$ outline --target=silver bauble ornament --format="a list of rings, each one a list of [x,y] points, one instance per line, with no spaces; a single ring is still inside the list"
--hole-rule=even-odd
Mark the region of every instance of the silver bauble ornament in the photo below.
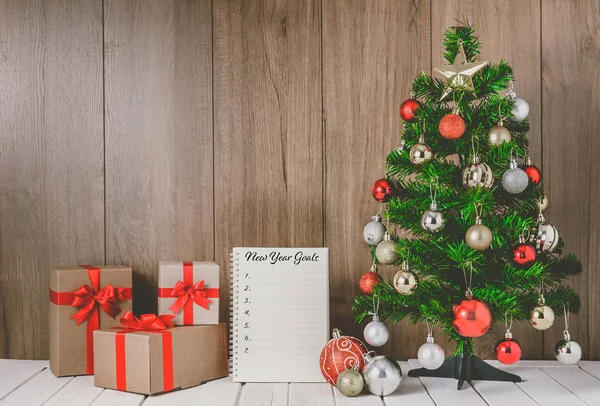
[[[463,186],[471,188],[478,187],[489,189],[493,184],[494,178],[491,168],[485,163],[480,163],[480,158],[475,154],[472,159],[472,163],[466,166],[463,170],[462,174]]]
[[[372,357],[371,353],[363,355],[366,363],[362,370],[366,388],[374,395],[379,396],[386,396],[395,392],[400,385],[402,374],[400,367],[396,361],[384,356],[380,355]]]
[[[365,326],[364,333],[364,337],[366,342],[370,345],[374,347],[378,347],[382,346],[388,342],[389,336],[389,331],[387,327],[384,323],[380,322],[378,316],[375,315],[372,321]]]
[[[343,371],[340,373],[336,382],[336,385],[339,391],[345,396],[349,397],[353,397],[359,395],[363,391],[364,387],[364,379],[361,373],[356,368],[357,364],[354,364],[354,367]]]
[[[363,236],[366,243],[370,245],[375,246],[382,242],[383,238],[386,228],[382,223],[382,219],[379,214],[372,217],[372,221],[364,227]]]
[[[538,208],[540,212],[542,212],[546,210],[548,206],[548,200],[546,196],[542,196],[536,203]]]
[[[439,231],[443,228],[444,224],[444,219],[442,213],[437,211],[437,207],[436,203],[432,203],[429,210],[428,210],[422,215],[421,222],[422,227],[427,231],[435,233]]]
[[[376,250],[375,255],[377,259],[381,264],[388,265],[395,263],[398,259],[398,255],[396,251],[396,243],[392,239],[390,234],[386,231],[384,235],[383,241],[378,244]]]
[[[566,329],[563,334],[564,334],[564,339],[558,342],[555,347],[555,356],[558,361],[563,364],[568,365],[572,365],[576,363],[581,359],[582,355],[582,349],[580,345],[575,341],[571,340],[569,332]]]
[[[506,142],[507,143],[511,141],[511,135],[509,130],[504,127],[501,120],[498,125],[494,126],[489,130],[488,135],[490,145],[498,146]]]
[[[514,92],[510,92],[509,97],[514,101],[514,106],[511,112],[510,120],[516,122],[520,122],[526,119],[528,115],[529,111],[529,104],[523,98],[518,98]]]
[[[522,192],[526,189],[529,182],[529,178],[526,173],[520,168],[518,168],[517,161],[511,158],[509,169],[503,174],[502,181],[503,188],[508,192],[512,194],[518,194]]]
[[[541,252],[551,252],[555,249],[558,244],[559,240],[559,235],[558,231],[555,227],[550,224],[546,223],[543,214],[540,213],[538,217],[538,222],[535,242],[537,250]]]
[[[435,343],[432,335],[428,335],[427,342],[420,347],[418,351],[418,361],[425,369],[432,370],[438,369],[442,365],[445,360],[445,353],[443,349],[439,345]]]
[[[480,218],[476,218],[475,225],[471,226],[467,231],[465,235],[465,241],[471,248],[482,251],[490,247],[492,242],[492,235],[491,231],[487,226],[483,225]]]
[[[413,164],[418,165],[422,164],[428,161],[432,158],[432,153],[429,147],[420,140],[420,141],[411,148],[410,153],[410,159]]]
[[[406,261],[402,265],[400,271],[397,272],[394,277],[393,282],[395,288],[400,294],[408,296],[413,294],[418,285],[418,278],[416,274],[410,270]]]
[[[537,330],[545,330],[551,327],[553,324],[555,317],[553,310],[550,307],[543,304],[543,300],[541,303],[533,309],[530,315],[530,324]]]

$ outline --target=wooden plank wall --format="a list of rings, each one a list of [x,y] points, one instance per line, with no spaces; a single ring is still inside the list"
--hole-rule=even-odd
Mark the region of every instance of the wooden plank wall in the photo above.
[[[195,258],[218,261],[222,267],[222,303],[228,303],[228,252],[235,245],[326,246],[331,248],[331,323],[350,334],[362,335],[350,311],[359,276],[370,267],[368,251],[362,240],[362,227],[380,208],[369,195],[371,181],[383,175],[385,155],[400,142],[401,124],[397,111],[416,75],[440,64],[442,31],[464,15],[475,25],[484,45],[482,59],[506,59],[515,68],[517,93],[529,101],[532,110],[531,155],[541,168],[550,200],[547,216],[566,239],[568,251],[578,254],[587,272],[571,281],[582,297],[582,312],[571,320],[573,336],[582,343],[586,359],[600,359],[599,278],[595,276],[599,262],[600,222],[595,214],[600,197],[599,168],[599,117],[600,11],[597,1],[439,0],[150,0],[0,0],[0,358],[47,358],[47,267],[75,263],[126,263],[135,268],[136,312],[154,312],[158,260]],[[561,334],[563,323],[560,319],[552,330],[543,334],[523,325],[514,330],[528,358],[553,358],[553,346]],[[380,351],[400,359],[413,358],[425,335],[425,328],[402,323],[392,328],[392,340]],[[488,359],[499,332],[477,341],[478,352]],[[224,304],[220,317],[227,318],[228,308]],[[390,278],[394,270],[382,270]]]

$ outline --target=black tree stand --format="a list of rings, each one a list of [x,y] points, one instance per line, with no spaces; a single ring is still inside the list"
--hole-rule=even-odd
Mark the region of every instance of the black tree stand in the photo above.
[[[408,376],[413,377],[433,377],[454,378],[458,380],[457,389],[461,389],[465,381],[470,383],[474,380],[501,381],[512,382],[523,382],[519,376],[501,370],[490,365],[474,355],[459,356],[446,358],[441,367],[435,370],[430,370],[423,368],[409,370]]]

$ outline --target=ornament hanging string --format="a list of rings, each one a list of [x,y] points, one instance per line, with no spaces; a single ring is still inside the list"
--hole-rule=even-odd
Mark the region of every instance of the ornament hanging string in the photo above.
[[[471,287],[472,285],[473,267],[471,262],[466,262],[464,266],[463,267],[463,273],[466,289],[467,287],[465,294],[467,298],[472,298],[473,294],[472,293]],[[467,275],[465,270],[465,266],[469,266],[470,268],[470,275],[468,281],[467,279]]]
[[[380,301],[379,297],[375,294],[373,296],[373,312],[369,312],[369,314],[373,316],[374,321],[379,319],[378,316]],[[377,297],[377,302],[375,302],[375,298]]]
[[[476,219],[480,219],[481,218],[483,209],[481,203],[475,203],[474,206],[474,208]],[[479,211],[478,209],[479,207]],[[470,265],[470,262],[469,263]]]
[[[439,186],[438,183],[438,176],[436,175],[435,177],[430,180],[429,188],[430,192],[430,196],[432,204],[434,205],[438,204],[436,200]],[[435,190],[434,187],[433,187],[435,184]]]
[[[505,314],[505,320],[506,332],[509,333],[512,328],[513,324],[513,317],[511,313],[510,316],[510,325],[508,322],[508,311],[506,311]]]
[[[540,280],[539,296],[538,300],[538,304],[541,306],[545,305],[544,290],[544,279],[543,276]]]
[[[568,306],[564,306],[566,305],[563,302],[563,306],[565,321],[565,330],[568,331],[569,329],[569,318],[570,314]]]
[[[515,146],[513,145],[510,151],[510,160],[513,161],[513,156],[513,152],[515,148]],[[514,159],[518,161],[519,155],[518,156],[518,152],[519,151],[515,152],[516,159],[515,157]]]

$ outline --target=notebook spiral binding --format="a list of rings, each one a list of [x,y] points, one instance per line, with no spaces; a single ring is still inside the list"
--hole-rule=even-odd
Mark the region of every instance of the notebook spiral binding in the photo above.
[[[238,323],[238,314],[237,303],[235,303],[239,290],[239,272],[237,272],[238,260],[238,253],[231,253],[230,256],[230,324],[229,347],[229,352],[230,356],[229,363],[229,375],[234,377],[237,372],[238,346],[237,341],[238,333],[237,329]]]

